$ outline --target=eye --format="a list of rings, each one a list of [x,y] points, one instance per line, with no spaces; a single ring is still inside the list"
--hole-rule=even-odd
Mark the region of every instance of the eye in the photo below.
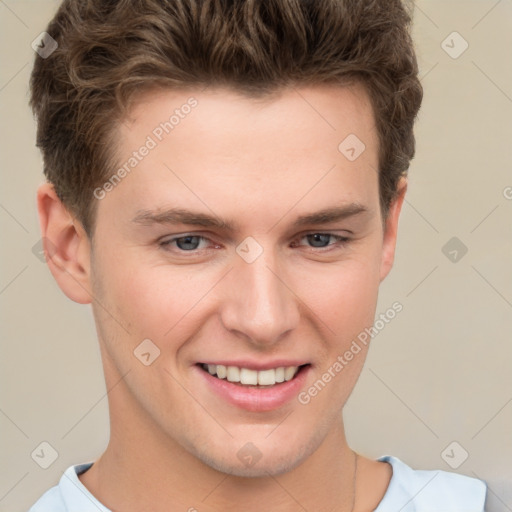
[[[198,251],[210,248],[213,242],[204,236],[189,234],[179,236],[160,241],[159,244],[164,250],[181,253]],[[321,249],[330,247],[335,248],[335,246],[341,247],[350,241],[350,238],[332,233],[326,233],[316,232],[304,235],[293,242],[292,246],[305,246],[297,241],[307,240],[307,247],[315,249]]]
[[[331,246],[336,245],[342,246],[347,243],[350,239],[347,237],[342,236],[331,233],[312,233],[304,235],[300,240],[305,239],[311,244],[309,247],[318,248],[322,248]],[[335,239],[337,243],[329,243],[329,239]]]
[[[207,241],[208,239],[204,237],[197,235],[183,235],[185,236],[176,237],[166,240],[161,241],[160,244],[164,249],[168,249],[170,247],[177,247],[180,251],[185,252],[189,252],[197,250],[201,247],[199,247],[201,241]],[[203,249],[206,247],[202,247]]]

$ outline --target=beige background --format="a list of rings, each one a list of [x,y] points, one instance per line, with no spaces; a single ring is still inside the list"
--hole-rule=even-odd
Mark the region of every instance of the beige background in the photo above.
[[[397,299],[405,309],[376,337],[357,387],[346,408],[347,436],[353,448],[370,457],[393,454],[414,468],[442,469],[480,477],[489,483],[487,506],[489,512],[512,510],[512,246],[512,1],[417,1],[414,34],[426,94],[417,129],[417,156],[410,169],[410,185],[403,213],[395,268],[382,286],[377,313],[385,311]],[[0,293],[1,321],[1,372],[0,419],[1,445],[0,512],[23,512],[49,487],[56,484],[66,467],[98,457],[108,441],[107,399],[90,307],[71,303],[57,287],[46,266],[31,251],[40,238],[35,206],[35,191],[42,179],[40,155],[34,146],[35,128],[27,103],[28,79],[34,55],[30,45],[46,25],[59,2],[44,0],[23,1],[1,0],[0,5],[1,68],[0,75],[1,134],[0,139],[2,185],[0,191],[1,254]],[[467,50],[455,60],[444,51],[440,43],[455,30],[470,44]],[[30,455],[44,440],[58,451],[58,459],[47,469],[40,468]],[[468,248],[468,252],[454,264],[441,249],[454,235]],[[465,449],[470,456],[454,470],[442,458],[443,449],[456,440],[452,460],[459,461]],[[462,40],[452,36],[447,41],[453,52],[461,49]]]

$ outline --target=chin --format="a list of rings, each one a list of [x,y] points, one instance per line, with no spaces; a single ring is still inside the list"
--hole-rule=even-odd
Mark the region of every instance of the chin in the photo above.
[[[279,448],[275,448],[259,451],[252,443],[248,443],[242,448],[228,457],[224,454],[215,453],[210,450],[207,452],[196,452],[195,456],[199,459],[206,465],[217,471],[233,476],[240,477],[248,477],[255,478],[260,477],[277,476],[288,472],[294,469],[313,453],[318,446],[319,442],[315,443],[316,439],[311,439],[309,443],[300,446],[292,447],[288,444],[284,443]]]
[[[214,469],[222,473],[238,477],[248,477],[252,478],[273,476],[277,476],[290,471],[301,463],[301,459],[296,456],[283,458],[278,456],[273,456],[271,460],[264,460],[264,457],[253,464],[245,464],[235,457],[231,459],[207,457],[204,453],[201,458],[202,462]]]

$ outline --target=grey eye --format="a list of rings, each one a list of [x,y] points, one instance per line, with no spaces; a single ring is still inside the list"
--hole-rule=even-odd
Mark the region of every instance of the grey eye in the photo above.
[[[329,245],[329,240],[333,236],[329,234],[315,233],[316,234],[312,234],[306,235],[308,239],[308,242],[312,243],[313,248],[314,247],[324,247],[328,245]]]
[[[202,237],[198,236],[190,235],[192,236],[187,236],[174,239],[173,241],[176,242],[176,246],[180,249],[185,250],[196,250],[199,244]]]

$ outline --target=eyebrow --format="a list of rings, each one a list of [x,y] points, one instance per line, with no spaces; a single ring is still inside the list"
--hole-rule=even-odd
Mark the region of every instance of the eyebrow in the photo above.
[[[218,217],[200,212],[179,208],[170,208],[162,211],[138,210],[132,221],[133,223],[145,225],[161,224],[165,225],[182,224],[214,228],[232,233],[240,230],[238,222],[224,220]],[[298,228],[310,225],[332,223],[370,211],[367,207],[359,203],[351,203],[343,206],[332,207],[299,216],[292,224],[292,228]]]

